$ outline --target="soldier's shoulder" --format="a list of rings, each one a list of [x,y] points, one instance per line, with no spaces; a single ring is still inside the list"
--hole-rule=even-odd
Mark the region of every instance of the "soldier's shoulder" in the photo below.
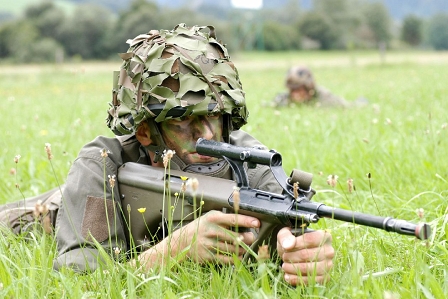
[[[278,107],[279,106],[286,106],[289,102],[289,94],[285,92],[284,93],[280,93],[276,95],[273,101],[274,106]]]
[[[342,107],[346,107],[349,105],[347,101],[343,98],[340,96],[334,94],[328,89],[324,87],[320,86],[316,87],[316,92],[315,97],[320,106],[325,106]]]
[[[240,129],[241,130],[232,131],[231,135],[230,136],[230,144],[237,146],[244,147],[257,147],[266,149],[268,148],[257,139],[250,134],[245,131]]]
[[[88,143],[83,146],[79,152],[77,158],[96,158],[101,160],[102,158],[107,157],[113,161],[117,163],[121,163],[121,156],[123,148],[121,142],[117,138],[113,137],[102,136],[98,136]]]

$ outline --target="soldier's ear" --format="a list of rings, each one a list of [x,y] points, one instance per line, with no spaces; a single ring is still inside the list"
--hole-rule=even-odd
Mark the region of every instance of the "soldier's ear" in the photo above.
[[[151,144],[152,142],[151,138],[150,129],[148,123],[144,121],[145,122],[140,123],[140,124],[135,134],[137,139],[143,146],[147,146]]]

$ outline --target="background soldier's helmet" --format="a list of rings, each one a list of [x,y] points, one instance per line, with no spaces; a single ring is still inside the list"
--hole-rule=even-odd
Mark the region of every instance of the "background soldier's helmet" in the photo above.
[[[309,91],[313,91],[315,88],[315,83],[314,78],[309,68],[308,68],[304,66],[293,66],[288,70],[286,78],[286,87],[291,90],[298,89],[302,87],[306,87],[304,88]]]
[[[224,124],[228,126],[228,132],[238,129],[247,122],[248,113],[245,102],[245,97],[237,70],[231,61],[226,48],[216,40],[213,26],[195,26],[190,28],[183,24],[179,24],[172,30],[152,30],[146,34],[142,34],[126,42],[131,45],[127,53],[119,54],[123,61],[120,71],[114,72],[114,78],[113,97],[107,120],[108,127],[117,135],[121,135],[134,133],[141,122],[149,119],[157,123],[161,122],[167,119],[195,115],[204,115],[220,113],[225,117]]]

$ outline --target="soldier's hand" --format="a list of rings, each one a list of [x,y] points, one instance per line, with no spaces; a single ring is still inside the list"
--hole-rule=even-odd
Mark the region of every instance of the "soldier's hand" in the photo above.
[[[277,235],[277,247],[278,253],[283,262],[282,267],[284,273],[284,279],[292,285],[307,284],[312,282],[323,283],[329,280],[330,276],[329,272],[333,266],[334,249],[332,246],[332,238],[330,233],[321,230],[303,234],[303,235],[296,237],[292,234],[290,228],[282,228]]]
[[[233,259],[232,255],[236,254],[240,260],[246,251],[241,244],[244,243],[250,246],[255,241],[255,237],[252,232],[238,233],[230,229],[235,227],[242,228],[256,228],[260,226],[260,221],[253,217],[236,214],[227,214],[217,211],[210,211],[181,229],[180,239],[181,243],[185,244],[190,247],[188,251],[188,256],[194,260],[201,262],[208,261],[216,261],[222,263],[233,263]]]

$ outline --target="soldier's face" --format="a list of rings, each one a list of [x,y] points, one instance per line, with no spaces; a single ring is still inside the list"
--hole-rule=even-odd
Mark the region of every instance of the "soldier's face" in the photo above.
[[[222,115],[216,115],[214,116],[192,116],[179,119],[172,119],[164,121],[160,124],[161,133],[168,149],[174,150],[177,156],[187,165],[195,163],[205,163],[214,162],[218,160],[217,158],[201,155],[196,152],[195,144],[199,137],[209,140],[222,141]]]
[[[305,102],[311,99],[311,96],[309,92],[305,88],[301,87],[297,89],[292,89],[290,92],[290,98],[292,102],[300,103]]]

